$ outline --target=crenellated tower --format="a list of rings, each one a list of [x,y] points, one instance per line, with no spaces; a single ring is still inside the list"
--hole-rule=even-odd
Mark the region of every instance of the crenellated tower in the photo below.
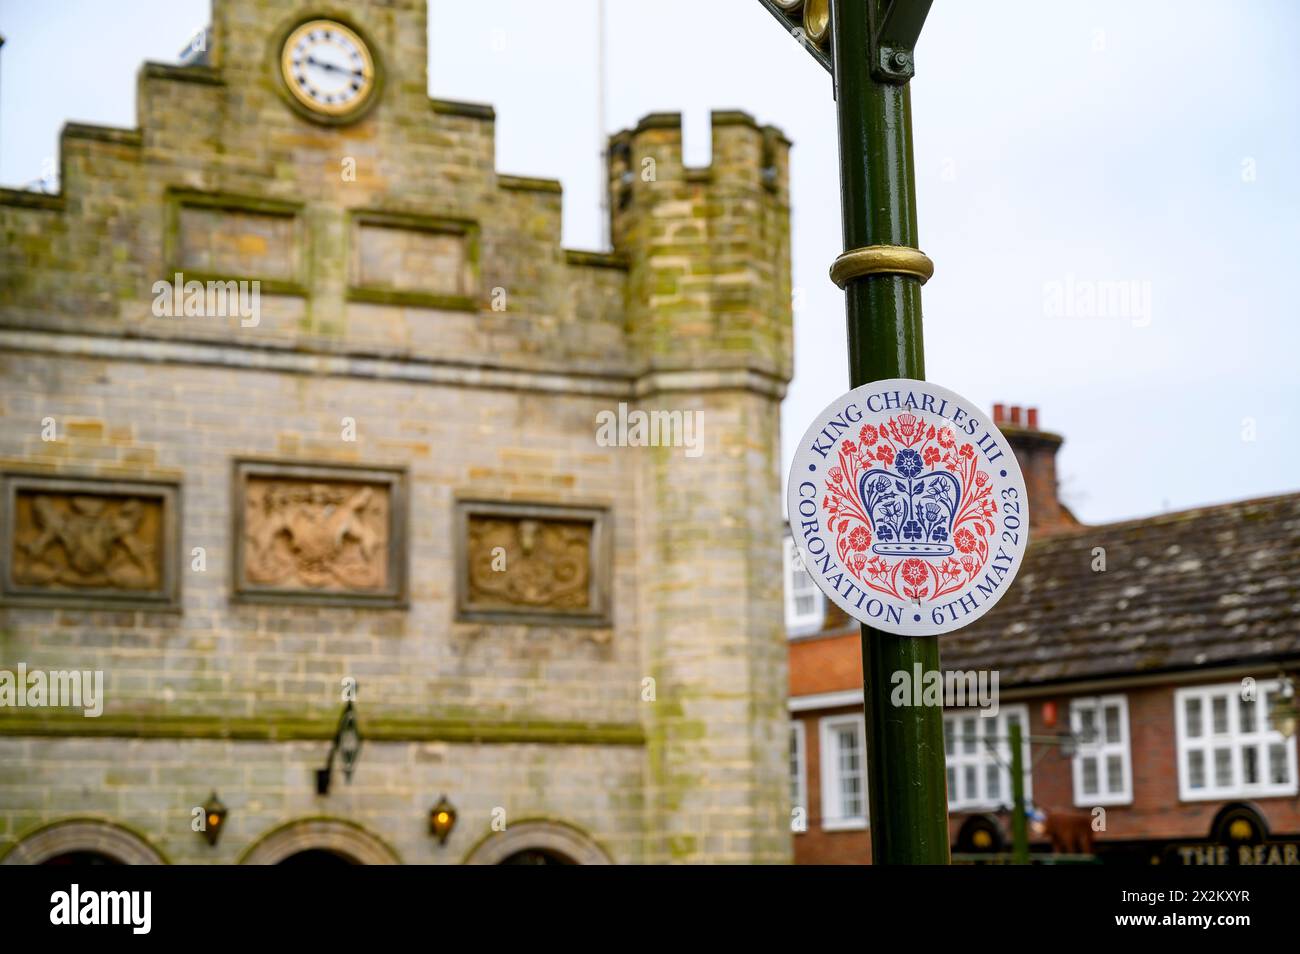
[[[787,774],[786,651],[782,621],[780,554],[775,531],[781,520],[779,406],[792,371],[787,142],[780,133],[739,112],[715,112],[712,117],[713,162],[703,169],[684,166],[680,115],[656,114],[610,140],[610,199],[613,248],[627,260],[626,320],[632,357],[642,372],[636,389],[639,409],[697,412],[703,426],[702,450],[696,458],[665,446],[643,455],[638,473],[644,504],[639,543],[642,652],[656,687],[656,700],[648,709],[648,861],[782,862],[791,854]]]

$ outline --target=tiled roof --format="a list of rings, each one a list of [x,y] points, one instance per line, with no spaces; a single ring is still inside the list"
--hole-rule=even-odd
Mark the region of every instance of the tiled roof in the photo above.
[[[1007,595],[983,619],[939,639],[944,669],[999,669],[1002,687],[1113,677],[1238,663],[1265,662],[1300,655],[1300,493],[1197,509],[1111,525],[1082,528],[1031,541],[1025,562]],[[1104,548],[1105,571],[1094,571],[1095,548]]]

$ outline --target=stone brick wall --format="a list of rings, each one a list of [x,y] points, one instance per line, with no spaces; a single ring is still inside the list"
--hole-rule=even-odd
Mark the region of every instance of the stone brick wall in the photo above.
[[[657,680],[659,702],[649,712],[651,836],[649,859],[788,861],[790,848],[784,700],[786,669],[779,548],[771,544],[781,517],[777,414],[779,397],[791,371],[788,203],[788,142],[742,113],[713,113],[713,165],[703,170],[683,166],[680,116],[654,115],[611,140],[610,193],[614,246],[629,262],[627,303],[630,339],[649,369],[640,404],[699,410],[706,424],[704,453],[697,460],[662,450],[643,456],[638,479],[652,504],[641,529],[641,551],[654,556],[641,575],[648,672]]]
[[[600,749],[521,744],[493,746],[489,758],[465,758],[466,748],[441,742],[365,744],[361,766],[350,785],[339,779],[327,800],[317,799],[310,784],[312,773],[324,763],[320,743],[155,739],[110,740],[67,737],[51,739],[0,738],[0,760],[23,769],[0,789],[0,827],[6,844],[58,818],[101,816],[139,835],[173,864],[236,863],[285,821],[326,816],[347,819],[381,839],[404,864],[461,863],[483,839],[493,837],[493,811],[504,808],[506,826],[534,818],[577,818],[611,860],[626,864],[642,862],[642,753],[635,747]],[[190,829],[194,807],[202,806],[214,789],[230,809],[225,830],[215,847]],[[460,817],[444,846],[428,835],[428,812],[443,792],[453,798]]]
[[[360,1],[347,14],[377,52],[384,78],[377,105],[353,125],[316,125],[289,108],[275,86],[276,38],[313,10],[289,0],[215,0],[210,66],[144,66],[139,77],[139,130],[65,127],[59,196],[0,191],[0,467],[34,477],[157,482],[177,487],[179,606],[150,609],[83,600],[0,606],[0,668],[103,670],[106,704],[98,720],[64,708],[0,709],[0,855],[47,824],[83,816],[127,827],[172,861],[235,861],[270,829],[324,815],[362,828],[405,862],[460,862],[491,832],[491,810],[565,827],[615,862],[790,860],[779,539],[778,406],[791,371],[786,141],[741,113],[715,114],[713,166],[682,168],[679,124],[653,118],[614,140],[659,161],[653,180],[637,179],[616,209],[613,254],[576,252],[560,246],[560,185],[496,172],[491,108],[427,98],[424,0]],[[405,496],[394,552],[408,568],[396,606],[241,598],[235,587],[236,461],[398,471]],[[466,558],[456,525],[457,502],[467,498],[607,512],[609,619],[593,623],[466,621],[457,609],[457,573]],[[156,285],[181,265],[204,278],[262,281],[259,319],[155,315]],[[632,409],[699,412],[703,449],[599,446],[594,421],[623,402]],[[312,772],[324,764],[347,679],[355,679],[364,746],[355,779],[317,797]],[[189,829],[191,811],[215,790],[231,809],[230,827],[214,850]],[[427,810],[445,792],[461,816],[445,850],[427,832]],[[375,527],[338,524],[364,547]],[[388,244],[367,235],[367,221],[393,235]],[[431,280],[420,256],[448,265]]]

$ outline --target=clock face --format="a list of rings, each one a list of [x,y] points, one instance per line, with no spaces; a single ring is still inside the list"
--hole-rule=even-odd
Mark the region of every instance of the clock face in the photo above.
[[[346,115],[360,108],[372,94],[376,83],[373,58],[364,41],[352,30],[333,20],[314,20],[302,24],[291,32],[284,44],[281,61],[283,79],[294,98],[313,111],[335,117]]]

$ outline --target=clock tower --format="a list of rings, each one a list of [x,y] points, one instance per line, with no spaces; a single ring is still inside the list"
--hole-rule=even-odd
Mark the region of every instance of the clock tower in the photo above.
[[[785,862],[792,852],[780,537],[779,406],[792,370],[787,140],[742,111],[712,114],[712,165],[693,169],[682,163],[680,115],[656,113],[610,139],[611,253],[563,248],[561,183],[497,170],[492,107],[429,97],[426,0],[214,0],[209,49],[201,62],[141,68],[136,128],[65,125],[60,195],[0,191],[0,465],[6,519],[0,521],[0,615],[6,659],[49,671],[103,671],[103,712],[0,708],[0,854],[31,861],[83,849],[122,859],[201,863],[278,862],[309,851],[369,862]],[[610,416],[665,421],[657,446],[601,441],[600,422]],[[201,838],[189,821],[210,799],[228,812],[220,839]],[[329,756],[345,703],[361,743]]]
[[[376,97],[378,76],[374,55],[366,41],[354,28],[334,19],[311,18],[299,24],[291,30],[281,46],[279,79],[295,103],[305,108],[304,116],[323,121],[343,122],[359,119]]]

